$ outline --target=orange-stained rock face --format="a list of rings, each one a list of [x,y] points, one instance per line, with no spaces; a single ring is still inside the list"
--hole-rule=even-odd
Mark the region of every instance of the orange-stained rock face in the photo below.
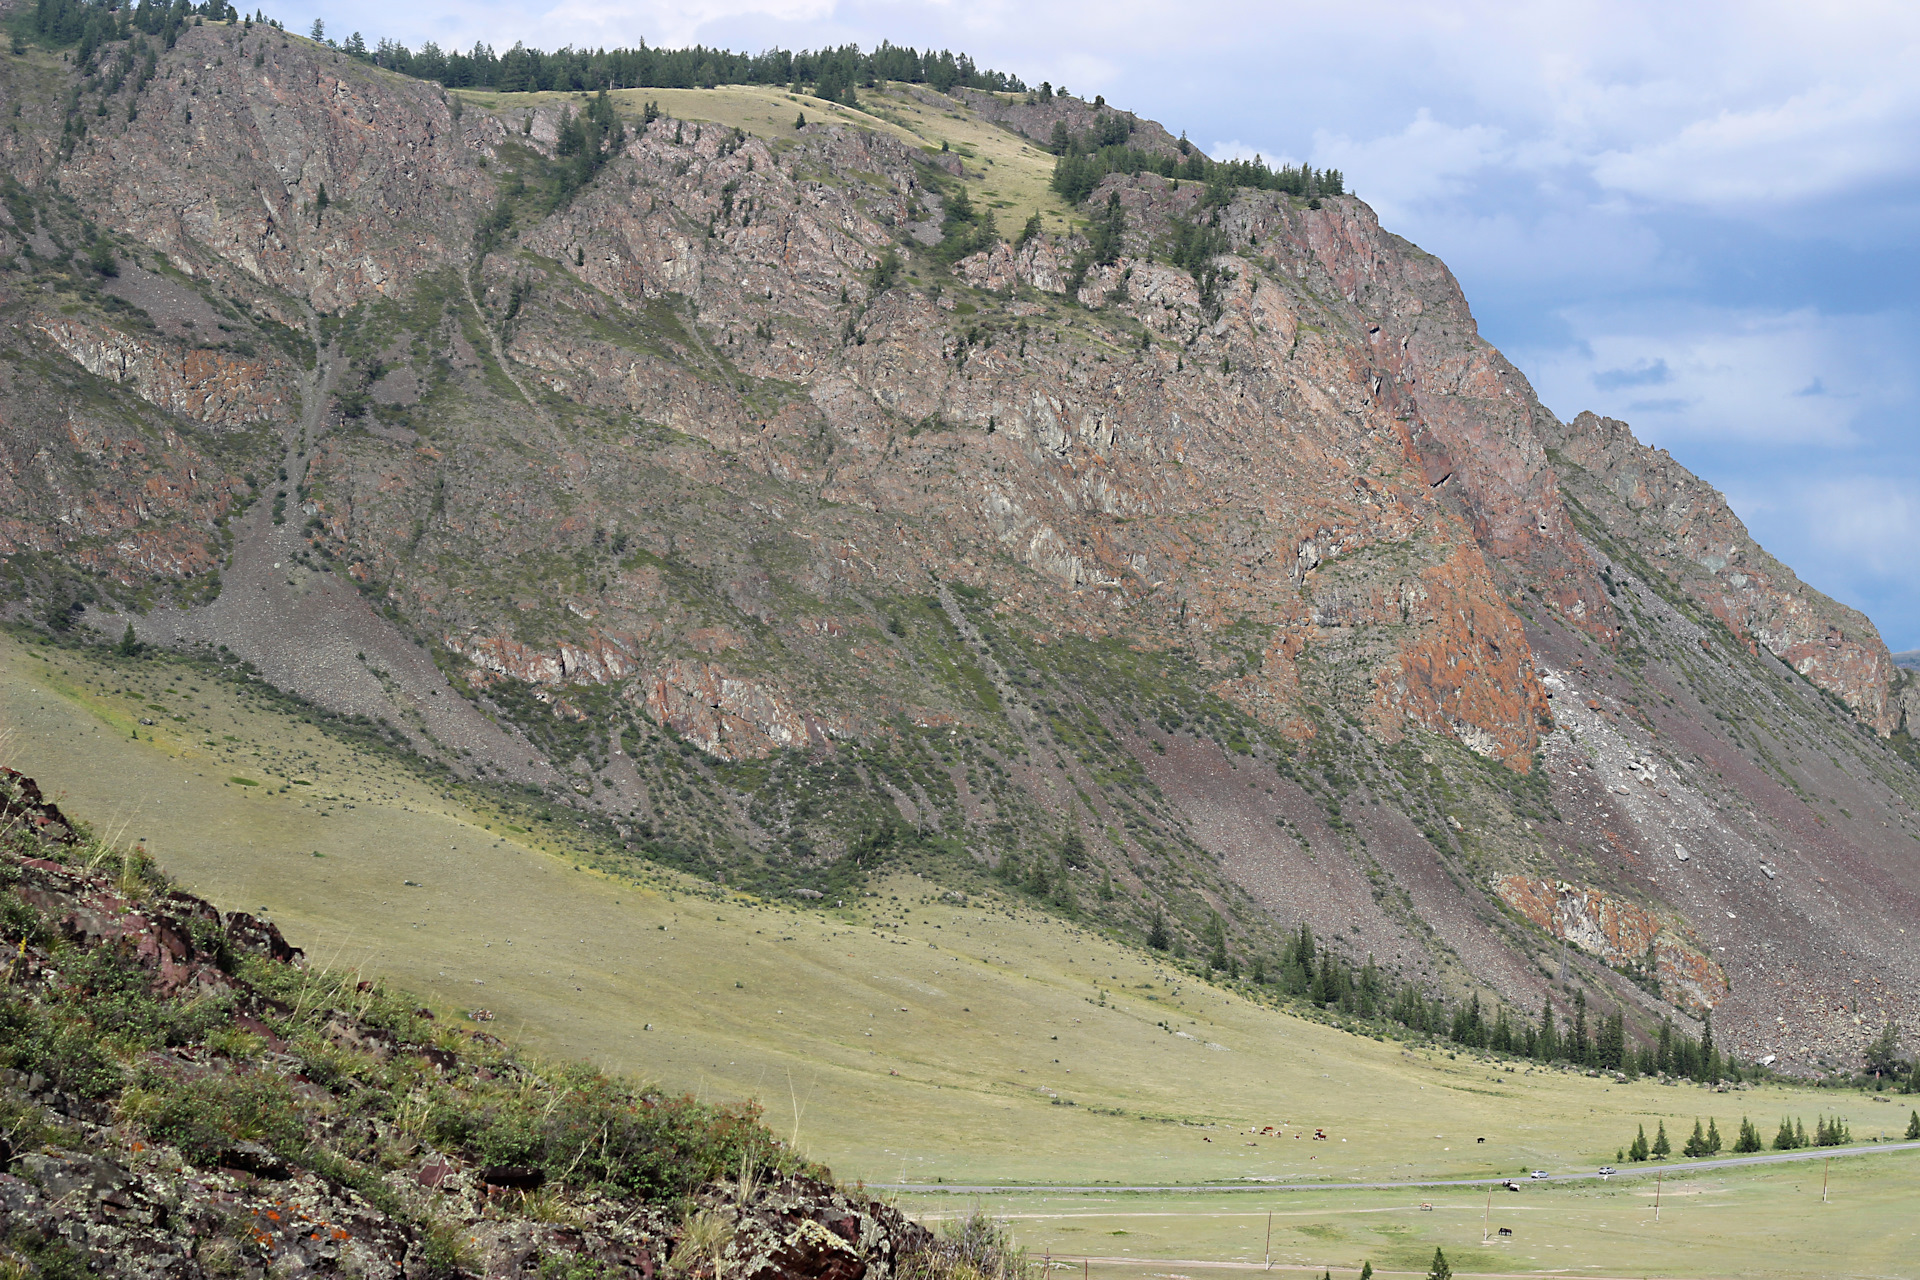
[[[131,387],[142,399],[183,418],[216,426],[235,427],[291,417],[298,407],[283,372],[263,360],[232,355],[226,352],[143,339],[62,318],[36,320],[34,326],[67,355],[94,375]]]
[[[654,719],[714,756],[728,760],[762,758],[784,748],[827,745],[831,737],[847,735],[850,725],[824,722],[798,710],[762,683],[732,676],[715,664],[677,661],[652,672],[642,685],[645,706]]]
[[[1641,965],[1651,958],[1665,998],[1701,1010],[1712,1010],[1728,992],[1725,973],[1692,937],[1683,920],[1671,912],[1662,914],[1603,892],[1566,883],[1511,875],[1494,879],[1493,887],[1500,898],[1535,925],[1614,966]]]

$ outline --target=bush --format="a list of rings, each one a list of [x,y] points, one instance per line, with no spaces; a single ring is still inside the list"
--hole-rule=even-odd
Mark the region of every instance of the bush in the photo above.
[[[771,1143],[760,1123],[757,1102],[715,1107],[687,1097],[664,1097],[630,1090],[588,1068],[574,1067],[552,1081],[548,1090],[530,1094],[518,1085],[474,1083],[461,1090],[443,1089],[436,1094],[428,1135],[437,1143],[469,1149],[482,1162],[542,1168],[550,1180],[565,1185],[606,1187],[656,1201],[684,1195],[747,1164],[776,1175],[816,1170]]]
[[[207,1167],[240,1142],[256,1142],[287,1160],[304,1153],[306,1128],[288,1084],[280,1077],[251,1072],[217,1074],[190,1081],[153,1074],[142,1081],[141,1093],[128,1097],[125,1110],[140,1119],[152,1137],[178,1146],[189,1162]]]
[[[1005,1227],[977,1209],[966,1217],[946,1223],[940,1234],[900,1258],[896,1273],[898,1280],[1016,1280],[1027,1272],[1025,1252],[1014,1247]]]

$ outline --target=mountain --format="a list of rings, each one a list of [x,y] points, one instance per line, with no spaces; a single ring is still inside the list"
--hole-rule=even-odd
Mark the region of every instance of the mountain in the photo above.
[[[1302,925],[1341,963],[1452,1003],[1593,1005],[1645,1042],[1668,1017],[1727,1051],[1807,1073],[1848,1066],[1888,1019],[1916,1026],[1920,967],[1904,932],[1920,914],[1914,695],[1868,619],[1811,589],[1754,543],[1718,492],[1610,419],[1557,420],[1478,330],[1456,280],[1325,175],[1285,184],[1202,164],[1162,127],[1080,99],[886,82],[839,104],[769,86],[517,94],[442,89],[261,24],[209,22],[63,54],[28,44],[0,62],[3,156],[0,573],[11,618],[52,635],[188,652],[256,674],[338,725],[409,752],[504,808],[584,827],[609,857],[653,861],[759,893],[828,903],[888,864],[1031,895],[1089,923],[1266,982],[1292,982]],[[1053,189],[1058,139],[1071,153],[1073,203]]]

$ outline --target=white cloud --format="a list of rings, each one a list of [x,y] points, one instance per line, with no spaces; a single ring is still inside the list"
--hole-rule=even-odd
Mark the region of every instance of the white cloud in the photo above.
[[[1670,305],[1600,312],[1574,308],[1562,313],[1574,340],[1554,350],[1508,352],[1529,371],[1542,400],[1564,419],[1586,408],[1629,422],[1642,440],[1662,443],[1685,440],[1850,448],[1865,440],[1883,414],[1912,398],[1913,390],[1887,337],[1908,327],[1901,316],[1829,316],[1805,309],[1781,312]]]
[[[1355,190],[1360,190],[1383,216],[1442,200],[1456,200],[1467,194],[1476,178],[1489,168],[1512,163],[1514,153],[1503,129],[1483,124],[1456,126],[1437,121],[1424,105],[1399,132],[1362,140],[1324,129],[1316,131],[1313,144],[1314,162],[1322,167],[1339,167]]]
[[[564,42],[593,46],[635,45],[644,40],[650,44],[677,46],[704,42],[702,32],[712,24],[749,17],[780,23],[824,22],[833,16],[838,0],[670,0],[564,0],[539,16],[534,33],[518,35],[529,44],[543,47]]]

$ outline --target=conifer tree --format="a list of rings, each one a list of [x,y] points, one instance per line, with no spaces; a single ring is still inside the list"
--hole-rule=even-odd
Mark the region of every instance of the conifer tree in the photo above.
[[[1636,1162],[1648,1161],[1650,1148],[1644,1130],[1644,1123],[1638,1126],[1637,1136],[1627,1150],[1627,1159]]]
[[[1372,1280],[1373,1270],[1370,1260],[1363,1261],[1363,1266],[1359,1276],[1358,1280]]]
[[[1773,1150],[1794,1150],[1798,1144],[1791,1119],[1784,1118],[1773,1142]]]
[[[1451,1280],[1452,1270],[1444,1256],[1442,1249],[1437,1246],[1426,1280]]]
[[[1899,1065],[1898,1027],[1890,1020],[1877,1038],[1869,1044],[1865,1052],[1866,1068],[1878,1077],[1884,1075],[1898,1075]]]
[[[1657,1133],[1650,1152],[1654,1158],[1663,1159],[1671,1153],[1671,1145],[1664,1129],[1664,1121],[1660,1121],[1657,1127]]]
[[[1795,1142],[1797,1148],[1805,1148],[1809,1146],[1808,1138],[1802,1121],[1795,1119]]]
[[[1165,917],[1161,909],[1156,906],[1149,928],[1146,941],[1151,950],[1165,951],[1170,944],[1170,938]]]
[[[1738,1137],[1733,1151],[1741,1154],[1757,1152],[1763,1148],[1758,1129],[1747,1117],[1743,1116]]]
[[[1722,1138],[1717,1128],[1717,1121],[1710,1117],[1705,1139],[1705,1154],[1718,1154],[1722,1148]]]
[[[1920,1140],[1920,1109],[1916,1109],[1912,1113],[1909,1124],[1905,1132],[1905,1138],[1909,1140]]]
[[[1686,1158],[1697,1158],[1706,1154],[1707,1150],[1707,1141],[1700,1122],[1697,1117],[1691,1134],[1683,1146],[1682,1153]]]

